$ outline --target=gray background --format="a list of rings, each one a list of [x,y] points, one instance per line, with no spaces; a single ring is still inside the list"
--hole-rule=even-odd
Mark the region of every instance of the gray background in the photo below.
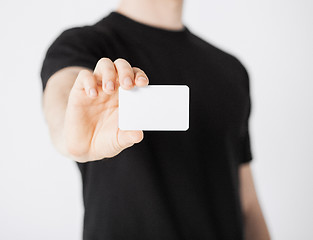
[[[313,181],[311,173],[313,166],[313,98],[312,94],[313,62],[313,1],[309,0],[214,0],[188,0],[184,10],[184,22],[194,32],[209,41],[237,56],[247,67],[251,77],[252,105],[251,127],[252,143],[254,159],[252,165],[260,201],[273,238],[286,240],[301,239],[313,239],[312,223],[313,219]],[[53,39],[65,28],[95,22],[112,10],[118,1],[93,0],[15,1],[2,0],[0,11],[0,29],[1,33],[0,56],[0,223],[0,239],[64,240],[80,238],[83,216],[80,175],[74,162],[59,155],[51,145],[41,109],[41,87],[39,72],[44,52]]]

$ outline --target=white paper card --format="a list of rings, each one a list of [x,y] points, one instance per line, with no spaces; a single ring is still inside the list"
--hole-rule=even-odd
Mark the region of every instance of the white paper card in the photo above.
[[[163,131],[161,130],[170,131],[186,131],[189,127],[189,87],[185,85],[149,85],[145,87],[135,87],[130,90],[125,90],[120,87],[119,90],[119,128],[122,130],[148,130]]]

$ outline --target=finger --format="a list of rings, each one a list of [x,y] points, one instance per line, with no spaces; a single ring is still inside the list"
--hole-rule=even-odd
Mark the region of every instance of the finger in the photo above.
[[[87,96],[91,98],[94,98],[98,96],[97,86],[97,82],[95,77],[94,76],[91,71],[87,70],[81,70],[78,75],[77,77],[74,85],[73,88],[80,90],[84,90]]]
[[[149,84],[149,80],[147,76],[144,71],[139,68],[135,67],[133,67],[133,71],[135,75],[135,85],[140,87],[147,86]]]
[[[134,74],[133,70],[131,66],[126,60],[120,58],[116,60],[115,59],[114,64],[115,66],[117,71],[119,83],[122,88],[127,89],[131,89],[134,85]]]
[[[99,84],[100,83],[102,82],[102,87],[104,92],[108,94],[113,94],[114,92],[117,88],[116,83],[117,75],[116,70],[112,61],[108,58],[101,58],[98,62],[95,68],[94,73]]]
[[[118,142],[121,148],[124,149],[133,145],[133,144],[141,142],[143,138],[143,131],[138,130],[134,131],[126,131],[118,129]]]

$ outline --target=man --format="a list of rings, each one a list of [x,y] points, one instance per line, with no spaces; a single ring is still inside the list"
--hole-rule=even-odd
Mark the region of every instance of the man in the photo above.
[[[249,163],[251,159],[248,124],[250,110],[249,81],[246,70],[237,59],[195,36],[181,21],[183,0],[122,0],[117,10],[94,25],[70,29],[62,33],[48,50],[41,73],[44,91],[44,110],[53,142],[59,151],[77,162],[82,175],[85,212],[83,239],[89,239],[244,239],[269,239],[269,234],[255,192]],[[149,83],[155,85],[161,84],[188,85],[190,89],[190,119],[189,130],[185,132],[157,132],[123,131],[118,128],[118,87],[128,89],[145,86]]]

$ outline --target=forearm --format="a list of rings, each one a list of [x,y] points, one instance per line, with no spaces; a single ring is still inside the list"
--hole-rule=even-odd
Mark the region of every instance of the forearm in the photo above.
[[[244,227],[245,239],[248,240],[269,240],[270,238],[269,232],[267,227],[261,210],[260,206],[257,201],[256,204],[245,212],[244,215]]]
[[[240,190],[242,209],[244,220],[244,225],[245,239],[250,240],[266,240],[270,239],[269,232],[266,225],[258,199],[255,188],[251,169],[249,164],[242,164],[239,169],[240,177]]]
[[[46,121],[49,129],[50,135],[52,142],[59,152],[66,156],[69,155],[68,154],[65,148],[63,133],[64,121],[68,100],[69,95],[79,71],[83,69],[79,67],[70,67],[61,70],[53,75],[49,80],[46,87],[43,97],[43,109]]]

